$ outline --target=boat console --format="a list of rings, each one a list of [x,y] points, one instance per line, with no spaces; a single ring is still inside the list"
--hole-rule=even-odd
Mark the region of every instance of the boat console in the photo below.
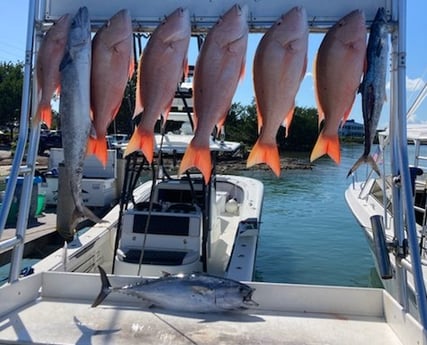
[[[115,258],[115,272],[119,274],[136,275],[141,270],[140,264],[145,275],[152,276],[158,276],[165,272],[172,273],[186,271],[200,271],[202,268],[200,259],[201,255],[202,238],[204,193],[202,184],[196,183],[190,185],[190,181],[182,180],[159,182],[154,188],[152,201],[144,201],[136,204],[134,208],[129,209],[123,214],[121,239]]]

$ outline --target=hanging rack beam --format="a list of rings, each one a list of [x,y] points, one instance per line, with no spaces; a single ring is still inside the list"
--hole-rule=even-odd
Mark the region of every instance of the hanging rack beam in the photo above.
[[[41,24],[45,23],[49,25],[65,13],[75,13],[79,7],[84,6],[88,8],[91,18],[92,30],[95,31],[116,12],[124,8],[128,9],[132,16],[135,32],[152,32],[167,15],[179,7],[189,8],[192,21],[193,34],[205,32],[215,24],[220,16],[226,12],[233,3],[228,0],[147,0],[143,1],[127,0],[111,0],[107,2],[102,0],[46,0],[43,18],[39,18]],[[345,15],[355,9],[363,9],[369,27],[379,7],[384,7],[389,18],[396,17],[392,14],[397,10],[392,7],[392,0],[359,0],[355,2],[351,0],[329,0],[326,7],[324,1],[301,0],[297,2],[289,0],[248,0],[244,1],[235,1],[241,5],[246,4],[249,9],[249,16],[248,21],[251,32],[264,32],[277,20],[280,15],[296,5],[304,7],[307,11],[310,30],[314,32],[324,32]]]

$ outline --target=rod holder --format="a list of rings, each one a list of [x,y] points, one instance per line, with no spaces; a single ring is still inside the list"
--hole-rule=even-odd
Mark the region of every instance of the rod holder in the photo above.
[[[382,279],[392,279],[393,275],[392,269],[390,261],[388,248],[385,236],[384,227],[383,217],[380,215],[375,215],[370,218],[372,228],[374,245],[373,247],[375,256],[376,256],[379,271]]]

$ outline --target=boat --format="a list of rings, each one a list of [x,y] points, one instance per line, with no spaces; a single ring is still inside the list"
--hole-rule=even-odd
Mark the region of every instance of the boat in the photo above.
[[[393,195],[401,186],[402,176],[398,173],[393,174],[390,165],[392,159],[390,144],[390,130],[378,131],[379,144],[376,156],[383,168],[381,176],[377,176],[373,171],[368,170],[366,175],[362,178],[356,174],[352,176],[353,180],[345,192],[345,198],[349,208],[362,228],[372,253],[378,274],[385,288],[395,297],[404,299],[414,315],[417,314],[416,292],[414,278],[411,270],[399,272],[403,267],[411,268],[411,260],[409,242],[403,238],[400,246],[398,241],[399,237],[395,230],[396,222],[405,223],[401,211],[396,207]],[[427,126],[423,124],[407,124],[406,129],[406,138],[412,153],[409,168],[410,187],[411,191],[410,209],[415,218],[417,251],[421,259],[421,271],[424,282],[427,277],[426,243],[427,225],[426,176],[427,168],[425,164],[427,157],[426,143],[427,135]],[[403,273],[409,287],[407,296],[402,296],[401,282],[395,277]],[[399,217],[394,216],[399,213]]]
[[[163,172],[138,187],[134,177],[143,164],[137,155],[127,158],[121,203],[107,214],[103,222],[93,226],[55,253],[42,260],[31,275],[24,277],[19,276],[28,204],[27,198],[22,198],[15,238],[0,242],[0,247],[13,248],[9,281],[0,288],[0,343],[57,344],[70,343],[89,344],[126,344],[143,342],[149,344],[237,344],[241,343],[298,344],[426,344],[425,287],[415,279],[419,316],[415,318],[401,302],[384,289],[252,282],[254,252],[259,233],[262,185],[254,179],[228,175],[212,175],[210,184],[205,185],[198,174],[190,172],[184,176],[169,176]],[[145,283],[146,279],[157,278],[163,269],[172,274],[184,268],[189,271],[197,270],[244,283],[254,290],[251,297],[257,304],[243,311],[197,313],[146,307],[136,297],[112,293],[100,307],[89,308],[102,287],[97,265],[104,268],[113,287]],[[174,10],[175,2],[147,1],[143,7],[133,0],[110,2],[101,6],[95,1],[51,1],[30,2],[27,48],[31,52],[36,31],[65,12],[74,13],[80,5],[86,5],[98,22],[93,23],[94,29],[121,7],[130,8],[136,31],[152,31],[164,14]],[[24,102],[20,140],[11,173],[11,180],[23,170],[28,173],[23,184],[23,195],[29,195],[33,171],[31,165],[20,167],[24,149],[28,148],[27,162],[32,162],[37,149],[39,129],[31,129],[26,146],[28,103]],[[310,15],[310,30],[324,31],[354,7],[353,3],[333,0],[328,7],[318,5],[316,1],[307,1],[303,4]],[[229,1],[202,2],[190,0],[185,3],[191,12],[193,34],[203,34],[229,6]],[[278,14],[290,6],[287,0],[263,3],[247,2],[251,15],[249,26],[252,32],[265,32],[277,18]],[[405,22],[405,0],[360,0],[357,6],[365,11],[368,23],[372,21],[378,7],[383,6],[393,19],[392,29],[399,33]],[[24,100],[29,100],[32,63],[30,58],[25,65]],[[405,81],[404,64],[394,71],[399,84]],[[393,62],[404,53],[402,42],[394,47]],[[0,239],[8,201],[7,197],[0,214]],[[222,238],[229,226],[234,229],[235,238],[230,241]],[[415,277],[421,264],[416,256],[410,263]],[[409,238],[417,233],[411,225],[407,228]],[[156,223],[170,225],[157,231]],[[396,99],[404,99],[404,93],[396,93]],[[223,150],[225,142],[215,142]],[[199,223],[207,223],[208,233]],[[196,287],[195,294],[199,293],[204,287]],[[6,195],[14,189],[10,183]]]
[[[83,201],[86,206],[95,209],[104,209],[116,204],[119,198],[120,186],[117,158],[117,153],[116,149],[109,149],[107,163],[105,169],[95,156],[87,156],[84,161],[83,170],[82,188],[84,191],[84,196]],[[64,157],[64,152],[63,148],[50,148],[47,171],[42,174],[42,181],[39,186],[39,193],[45,196],[45,202],[47,206],[57,208],[59,193],[59,175],[60,167],[63,163]]]
[[[127,166],[126,171],[130,172],[125,178],[126,188],[122,195],[123,200],[108,212],[101,222],[84,230],[83,234],[78,234],[67,244],[66,253],[61,249],[32,266],[35,272],[52,271],[83,272],[96,272],[98,264],[118,274],[157,277],[162,276],[165,271],[169,274],[203,271],[208,273],[240,280],[252,280],[259,234],[263,195],[263,186],[260,181],[247,177],[228,175],[215,175],[210,185],[205,185],[200,174],[185,176],[165,176],[154,181],[150,180],[134,188],[140,176],[134,172],[141,169]]]

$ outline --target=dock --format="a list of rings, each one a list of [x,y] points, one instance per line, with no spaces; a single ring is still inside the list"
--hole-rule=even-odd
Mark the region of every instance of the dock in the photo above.
[[[47,210],[37,217],[29,220],[28,226],[25,237],[25,242],[24,257],[40,258],[44,257],[54,250],[55,250],[63,245],[64,241],[56,230],[56,211],[53,207],[51,210]],[[1,240],[6,240],[15,236],[15,225],[7,225],[2,234]],[[11,250],[0,250],[0,266],[6,263],[11,254]]]
[[[39,217],[34,220],[30,220],[28,228],[26,233],[25,240],[25,244],[50,234],[56,231],[56,214],[52,213],[45,213],[40,217]],[[15,236],[15,228],[11,227],[6,227],[0,240],[6,240],[11,238]],[[0,254],[4,253],[6,250],[1,251],[0,249]]]

